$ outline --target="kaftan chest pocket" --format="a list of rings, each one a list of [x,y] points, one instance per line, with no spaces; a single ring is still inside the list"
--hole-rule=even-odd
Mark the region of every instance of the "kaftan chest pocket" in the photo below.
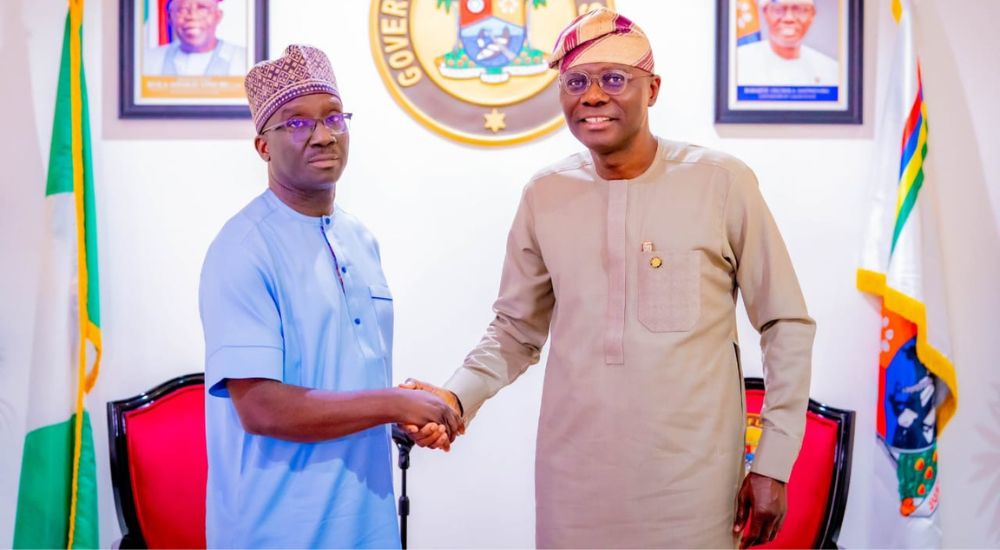
[[[700,254],[695,251],[644,251],[639,254],[637,283],[638,289],[637,316],[640,322],[652,332],[679,332],[692,330],[700,315]]]
[[[377,319],[383,354],[387,356],[391,356],[393,335],[393,323],[394,319],[393,308],[393,301],[392,296],[388,287],[384,285],[370,285],[369,288],[372,304]]]

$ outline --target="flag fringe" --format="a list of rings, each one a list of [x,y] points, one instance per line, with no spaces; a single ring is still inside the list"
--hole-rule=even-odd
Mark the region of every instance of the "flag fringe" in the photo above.
[[[929,343],[927,336],[927,322],[926,307],[924,303],[888,285],[886,275],[866,269],[857,269],[857,288],[861,291],[883,298],[886,308],[900,315],[917,326],[917,356],[926,368],[946,384],[950,393],[938,409],[938,432],[942,432],[957,410],[957,379],[954,365],[942,352]]]
[[[73,183],[76,212],[78,285],[79,356],[73,444],[73,460],[70,509],[68,521],[67,548],[72,549],[75,541],[83,431],[84,399],[96,382],[102,350],[100,329],[90,320],[88,305],[89,276],[87,264],[85,196],[83,106],[82,28],[84,0],[68,0],[70,24],[69,29],[70,53],[71,146]],[[88,343],[94,347],[96,353],[93,367],[88,369]]]

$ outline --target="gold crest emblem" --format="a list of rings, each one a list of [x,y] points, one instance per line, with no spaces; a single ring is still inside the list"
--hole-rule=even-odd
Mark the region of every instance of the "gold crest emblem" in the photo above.
[[[602,6],[614,8],[612,0],[594,1],[572,0],[372,0],[370,14],[371,48],[379,73],[394,99],[414,118],[437,133],[460,142],[481,145],[507,145],[529,141],[554,130],[563,124],[557,89],[557,72],[548,68],[549,53],[561,30],[578,16]]]

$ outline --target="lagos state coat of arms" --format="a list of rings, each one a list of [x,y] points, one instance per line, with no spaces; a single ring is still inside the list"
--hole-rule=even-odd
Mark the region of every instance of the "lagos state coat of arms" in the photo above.
[[[506,145],[528,141],[558,128],[563,122],[558,97],[556,71],[548,69],[548,55],[560,31],[576,17],[602,6],[613,8],[613,1],[553,0],[372,0],[370,14],[371,48],[379,73],[394,99],[414,118],[437,133],[461,142],[482,145]]]

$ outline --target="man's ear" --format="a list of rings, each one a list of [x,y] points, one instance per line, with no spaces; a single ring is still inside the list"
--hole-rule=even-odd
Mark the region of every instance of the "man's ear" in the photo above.
[[[254,144],[255,148],[262,160],[266,162],[270,162],[270,157],[269,144],[267,140],[264,136],[259,135],[255,137]]]
[[[648,107],[654,106],[657,100],[661,85],[661,77],[658,75],[654,75],[650,80],[649,96]]]

